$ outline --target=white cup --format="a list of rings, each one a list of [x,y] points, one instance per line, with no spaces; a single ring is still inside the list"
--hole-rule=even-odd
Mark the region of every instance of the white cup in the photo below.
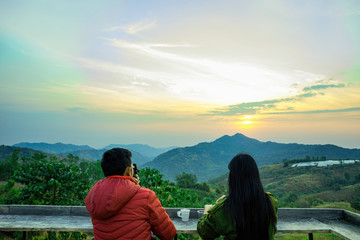
[[[199,210],[197,212],[198,214],[198,218],[201,218],[203,216],[204,212],[204,210]]]
[[[178,217],[181,217],[182,219],[182,221],[189,221],[190,209],[188,209],[184,208],[177,212]]]

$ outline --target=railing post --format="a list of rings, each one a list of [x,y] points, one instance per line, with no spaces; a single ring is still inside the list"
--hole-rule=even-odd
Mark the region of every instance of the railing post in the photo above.
[[[27,231],[23,231],[23,240],[27,240],[28,232]]]
[[[309,240],[313,240],[313,233],[309,233],[308,236],[309,236]]]

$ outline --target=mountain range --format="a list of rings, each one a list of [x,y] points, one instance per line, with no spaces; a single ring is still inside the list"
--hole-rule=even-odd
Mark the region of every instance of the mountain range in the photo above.
[[[101,159],[103,154],[106,150],[111,149],[117,147],[129,149],[132,153],[132,158],[133,162],[138,164],[141,167],[143,164],[152,160],[157,156],[171,149],[176,148],[175,146],[166,148],[155,148],[148,145],[140,144],[130,144],[126,145],[122,144],[112,144],[105,147],[101,149],[96,149],[91,147],[87,145],[78,145],[59,143],[52,144],[41,142],[37,143],[21,142],[23,143],[14,144],[13,147],[32,149],[49,153],[65,156],[71,154],[77,156],[81,159],[91,160],[96,160]]]
[[[158,156],[152,161],[148,162],[144,166],[156,168],[170,180],[174,180],[176,175],[185,172],[195,174],[199,181],[205,181],[211,178],[218,176],[227,172],[227,166],[230,161],[237,153],[242,152],[247,153],[253,156],[259,166],[280,162],[284,159],[289,159],[304,158],[308,156],[320,157],[324,156],[328,159],[360,159],[360,149],[348,149],[332,145],[309,145],[293,143],[288,144],[272,142],[263,142],[250,138],[238,133],[232,136],[226,135],[212,142],[203,142],[191,147],[177,148],[164,153]]]
[[[5,158],[14,152],[14,150],[18,149],[20,151],[19,153],[19,157],[30,157],[36,153],[41,153],[42,151],[32,149],[28,148],[24,148],[14,147],[10,146],[0,145],[0,161],[4,160]]]
[[[15,147],[27,148],[31,149],[38,150],[49,153],[56,154],[63,154],[75,151],[91,149],[92,148],[86,145],[79,145],[67,144],[59,143],[51,144],[43,142],[37,143],[22,142],[11,146]]]
[[[203,142],[191,147],[182,147],[154,148],[148,145],[136,144],[124,145],[116,144],[112,144],[100,149],[95,149],[85,145],[80,146],[71,144],[55,143],[57,144],[39,143],[21,143],[12,145],[18,147],[24,147],[60,155],[65,155],[72,154],[81,158],[92,161],[97,159],[101,159],[103,153],[108,149],[115,147],[119,147],[126,148],[132,151],[133,156],[132,161],[142,167],[151,167],[159,170],[168,179],[175,180],[176,175],[183,172],[195,174],[199,181],[207,181],[208,179],[216,177],[227,172],[227,166],[229,162],[237,153],[242,152],[247,153],[253,156],[259,166],[280,162],[284,159],[300,159],[308,157],[325,157],[328,159],[360,159],[360,149],[348,149],[333,145],[311,145],[292,143],[287,144],[268,141],[264,142],[248,137],[239,133],[232,136],[226,135],[217,139],[212,142]]]

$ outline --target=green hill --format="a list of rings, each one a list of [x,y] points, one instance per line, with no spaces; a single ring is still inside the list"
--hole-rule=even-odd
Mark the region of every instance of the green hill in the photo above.
[[[40,150],[44,152],[55,154],[61,154],[73,152],[73,151],[84,150],[92,149],[92,148],[86,145],[81,145],[81,146],[70,144],[57,143],[53,144],[45,143],[43,142],[39,143],[35,143],[21,142],[23,143],[14,144],[13,146],[15,147],[28,148],[36,150]]]
[[[141,154],[147,157],[151,160],[157,156],[163,153],[178,147],[157,148],[152,147],[148,145],[140,144],[125,144],[127,145],[121,144],[112,144],[107,146],[106,145],[105,149],[110,149],[116,147],[118,147],[128,149],[132,152],[136,152]]]
[[[89,161],[93,161],[100,160],[102,159],[103,153],[108,149],[95,150],[97,149],[84,149],[86,150],[81,150],[70,152],[65,154],[61,154],[64,156],[68,155],[70,153],[75,156],[77,156],[81,159],[85,159]],[[135,151],[131,151],[132,153],[132,162],[135,163],[137,163],[140,168],[143,164],[152,160],[152,158],[143,155]]]
[[[195,174],[199,181],[205,181],[213,177],[221,175],[227,171],[227,165],[234,155],[240,152],[248,153],[253,156],[259,166],[280,162],[284,159],[304,158],[310,156],[320,157],[325,156],[329,159],[360,159],[360,149],[347,149],[332,145],[308,145],[292,143],[293,144],[287,144],[271,142],[262,142],[255,139],[249,138],[241,134],[236,134],[232,136],[226,135],[212,142],[204,142],[191,147],[179,148],[174,149],[160,155],[153,160],[145,165],[146,166],[158,169],[167,178],[171,180],[175,180],[175,175],[184,172]]]
[[[271,192],[279,199],[280,207],[312,207],[321,206],[326,203],[329,207],[329,203],[342,202],[351,203],[360,202],[360,163],[350,164],[336,165],[325,167],[284,167],[284,164],[276,164],[263,166],[259,168],[261,177],[265,190]],[[223,175],[212,179],[207,182],[213,185],[227,186],[227,182],[228,174]]]
[[[26,148],[64,156],[71,154],[80,158],[92,161],[101,159],[104,152],[109,149],[116,147],[119,147],[128,149],[132,152],[133,158],[133,162],[138,164],[140,166],[152,160],[160,154],[177,147],[159,148],[155,148],[147,145],[141,144],[131,144],[127,145],[119,144],[113,144],[109,145],[104,148],[100,149],[95,149],[86,145],[79,145],[58,143],[52,144],[42,142],[36,143],[23,142],[13,145],[13,147]],[[12,152],[9,150],[8,154]]]
[[[20,151],[19,158],[23,157],[21,156],[28,157],[29,157],[35,154],[36,153],[42,153],[42,151],[36,150],[31,149],[27,148],[14,147],[10,146],[1,145],[0,148],[0,161],[2,161],[8,156],[13,153],[14,150],[18,150]]]

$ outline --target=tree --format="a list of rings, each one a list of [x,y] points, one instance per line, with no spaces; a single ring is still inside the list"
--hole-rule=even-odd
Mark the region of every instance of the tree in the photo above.
[[[295,193],[289,192],[286,196],[284,200],[286,205],[291,206],[298,200],[298,196]]]
[[[350,179],[350,174],[347,172],[344,173],[344,177],[348,182]]]
[[[19,169],[14,172],[13,179],[17,182],[26,185],[20,189],[21,193],[15,200],[17,203],[26,204],[62,205],[84,205],[84,199],[90,186],[87,173],[82,172],[81,168],[72,163],[66,165],[65,163],[74,161],[71,159],[63,159],[62,161],[58,161],[54,156],[47,160],[47,156],[43,154],[36,153],[30,158],[24,158],[23,163]]]
[[[93,185],[98,181],[104,178],[104,175],[101,166],[101,162],[102,161],[98,160],[95,162],[89,162],[83,161],[79,163],[79,167],[81,168],[82,172],[86,172],[88,174],[89,178],[89,182],[92,186]]]
[[[206,182],[204,182],[196,184],[196,189],[203,191],[209,192],[210,191],[210,187],[209,186]]]
[[[20,150],[18,149],[14,149],[14,151],[6,157],[4,161],[0,163],[0,179],[3,180],[7,180],[12,176],[16,169],[18,169],[19,165],[18,159],[19,159],[20,154]]]
[[[196,175],[189,173],[182,172],[184,173],[176,175],[176,179],[177,185],[181,188],[194,188],[196,187],[197,179]]]
[[[355,176],[355,180],[356,182],[360,182],[360,174],[359,174]]]
[[[139,171],[138,175],[141,182],[140,183],[141,186],[147,188],[155,188],[167,185],[169,184],[169,181],[168,180],[164,180],[164,176],[162,174],[161,175],[159,170],[147,167],[144,168],[143,168]]]
[[[147,167],[146,168],[142,168],[138,174],[139,176],[141,186],[153,190],[161,202],[164,207],[203,207],[199,201],[199,194],[193,193],[188,189],[183,189],[176,185],[171,184],[169,180],[165,180],[163,175],[156,169],[151,168]]]
[[[6,185],[0,185],[0,204],[13,204],[12,199],[16,198],[20,193],[19,189],[16,187],[15,186],[15,181],[10,179],[9,179]]]

